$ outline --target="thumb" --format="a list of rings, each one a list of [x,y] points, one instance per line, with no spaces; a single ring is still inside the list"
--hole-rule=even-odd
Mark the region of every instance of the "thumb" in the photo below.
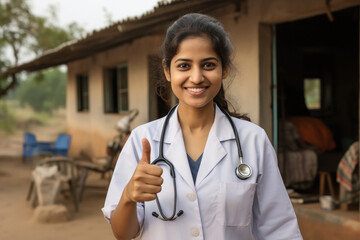
[[[140,161],[145,163],[150,164],[150,157],[151,147],[149,141],[145,138],[143,138],[142,141],[143,154],[141,159]]]

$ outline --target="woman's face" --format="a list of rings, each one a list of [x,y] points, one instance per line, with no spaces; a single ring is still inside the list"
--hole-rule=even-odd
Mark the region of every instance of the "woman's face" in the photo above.
[[[210,38],[204,35],[205,36],[189,37],[184,39],[179,45],[177,53],[171,60],[170,69],[165,66],[164,71],[167,79],[171,84],[172,90],[179,100],[179,104],[182,105],[194,108],[201,108],[212,105],[214,97],[216,96],[220,89],[222,80],[225,77],[220,58],[214,50]]]

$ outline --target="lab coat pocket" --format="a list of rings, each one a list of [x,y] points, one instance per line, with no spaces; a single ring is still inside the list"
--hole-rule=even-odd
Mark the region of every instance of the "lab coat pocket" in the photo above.
[[[247,226],[251,223],[252,215],[252,208],[254,199],[254,195],[256,190],[256,183],[221,183],[218,196],[217,207],[217,218],[223,226]]]

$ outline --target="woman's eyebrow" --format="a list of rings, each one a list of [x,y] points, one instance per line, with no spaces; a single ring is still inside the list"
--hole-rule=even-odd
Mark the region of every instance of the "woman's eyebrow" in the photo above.
[[[201,60],[202,62],[205,61],[214,60],[218,62],[218,59],[215,57],[208,57],[210,58],[206,58]]]
[[[192,62],[192,60],[190,59],[181,58],[177,59],[174,63],[181,61],[188,62]]]
[[[205,58],[200,61],[202,62],[212,60],[214,60],[218,62],[219,60],[215,57],[207,57],[209,58]],[[193,62],[191,61],[193,60],[184,58],[180,58],[176,60],[175,61],[174,63],[181,61],[188,62]]]

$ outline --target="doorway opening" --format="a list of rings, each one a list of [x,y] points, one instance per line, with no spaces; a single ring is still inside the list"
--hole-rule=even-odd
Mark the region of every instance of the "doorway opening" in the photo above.
[[[149,100],[148,104],[149,108],[149,121],[151,121],[162,117],[166,115],[170,109],[172,105],[172,99],[165,101],[156,93],[157,83],[160,80],[164,80],[165,76],[162,70],[162,60],[159,56],[155,55],[148,56],[149,82]],[[171,95],[171,88],[168,89],[168,94]]]
[[[280,166],[286,186],[303,192],[319,194],[321,189],[319,181],[319,172],[326,172],[330,174],[333,185],[337,195],[339,187],[336,181],[336,173],[338,165],[342,157],[352,144],[358,140],[359,126],[359,8],[350,8],[333,13],[334,22],[330,21],[326,14],[297,21],[279,24],[276,25],[276,52],[277,74],[277,115],[278,125],[279,147],[278,152]]]

